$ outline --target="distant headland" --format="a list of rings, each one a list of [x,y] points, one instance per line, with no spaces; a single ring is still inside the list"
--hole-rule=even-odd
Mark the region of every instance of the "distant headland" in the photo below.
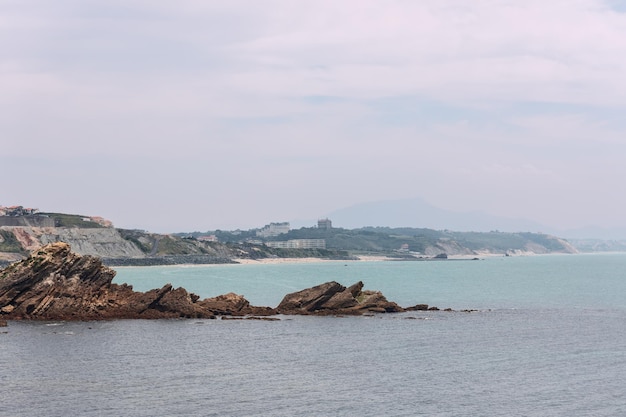
[[[67,242],[77,254],[99,256],[107,266],[131,265],[135,266],[181,264],[214,264],[273,259],[301,259],[308,258],[338,260],[379,259],[414,260],[438,260],[462,257],[498,256],[561,253],[576,253],[577,249],[567,241],[558,237],[539,233],[475,232],[460,232],[422,228],[402,228],[368,227],[353,229],[333,227],[331,219],[320,219],[314,226],[292,229],[287,221],[272,223],[256,229],[227,231],[217,230],[202,232],[159,234],[137,229],[119,229],[103,217],[45,212],[20,206],[0,207],[0,264],[5,264],[26,258],[30,252],[54,242]]]

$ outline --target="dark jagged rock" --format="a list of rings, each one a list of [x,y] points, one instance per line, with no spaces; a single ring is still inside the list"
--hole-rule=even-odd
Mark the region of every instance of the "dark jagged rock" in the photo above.
[[[437,309],[423,304],[405,309],[389,301],[378,291],[364,291],[362,281],[346,287],[336,282],[329,282],[287,295],[276,309],[252,306],[243,296],[231,293],[201,300],[199,296],[188,292],[183,288],[173,288],[171,284],[145,292],[135,292],[130,285],[111,283],[116,272],[103,264],[99,258],[72,253],[68,244],[57,242],[38,250],[25,260],[15,263],[0,271],[0,325],[7,320],[24,319],[51,320],[87,320],[120,319],[201,318],[258,316],[265,317],[276,314],[293,315],[352,315]]]
[[[315,312],[321,310],[326,302],[336,294],[344,290],[346,288],[337,282],[329,282],[297,292],[286,295],[277,308],[277,311],[282,314],[302,314]]]
[[[363,291],[359,297],[359,303],[356,307],[359,311],[382,312],[388,313],[393,312],[402,312],[406,310],[393,302],[388,301],[380,291]]]
[[[401,312],[405,310],[393,302],[389,302],[380,292],[362,291],[363,285],[360,281],[348,288],[334,281],[286,295],[276,309],[279,314],[320,315],[334,315],[363,314],[367,312]]]
[[[183,288],[174,289],[169,284],[160,289],[143,293],[133,291],[132,287],[125,284],[120,285],[111,283],[116,271],[102,265],[99,258],[88,256],[80,256],[71,252],[69,245],[60,242],[49,245],[33,253],[29,258],[11,265],[0,272],[0,318],[5,319],[78,320],[88,320],[130,318],[173,318],[177,317],[214,318],[214,314],[198,303],[199,296],[189,293]]]
[[[258,316],[266,316],[276,314],[274,309],[267,307],[259,307],[251,306],[248,300],[241,295],[233,293],[226,294],[211,298],[204,299],[199,303],[202,307],[216,315],[229,316],[247,316],[251,315]]]
[[[426,311],[429,309],[429,305],[427,304],[417,304],[417,305],[410,307],[406,308],[407,311]]]

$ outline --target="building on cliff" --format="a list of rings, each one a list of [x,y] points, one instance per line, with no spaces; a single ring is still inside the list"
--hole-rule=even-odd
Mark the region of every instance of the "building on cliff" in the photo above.
[[[326,218],[322,219],[319,219],[317,223],[317,227],[320,229],[325,229],[327,230],[332,229],[332,222],[330,219]]]
[[[39,209],[31,208],[25,208],[22,206],[11,206],[7,207],[3,206],[0,206],[0,216],[23,216],[34,215],[39,213]]]
[[[265,242],[266,246],[274,248],[293,249],[326,249],[326,243],[324,239],[292,239],[285,241],[275,241]]]
[[[290,232],[290,222],[283,222],[281,223],[271,223],[265,226],[261,229],[256,232],[256,236],[264,238],[273,237]]]
[[[218,237],[217,239],[216,235],[203,235],[197,237],[197,240],[201,242],[218,242]]]
[[[0,227],[4,226],[11,227],[55,227],[55,220],[45,215],[39,214],[39,209],[33,208],[26,208],[22,206],[0,206]]]

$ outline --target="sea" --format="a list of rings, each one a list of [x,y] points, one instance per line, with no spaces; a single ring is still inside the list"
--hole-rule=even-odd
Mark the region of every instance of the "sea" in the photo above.
[[[158,288],[167,283],[184,287],[204,298],[231,292],[242,294],[255,306],[276,306],[285,294],[332,280],[348,285],[363,280],[366,289],[378,290],[403,307],[423,303],[455,311],[426,311],[353,317],[278,316],[279,320],[123,320],[96,322],[43,322],[11,321],[0,332],[0,416],[414,416],[626,416],[626,254],[597,254],[485,258],[480,260],[357,262],[330,262],[283,264],[138,267],[117,268],[115,282],[132,284],[137,291]]]

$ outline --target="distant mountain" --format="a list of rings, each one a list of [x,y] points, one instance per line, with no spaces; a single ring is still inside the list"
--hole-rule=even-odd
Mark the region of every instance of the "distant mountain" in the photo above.
[[[328,218],[332,220],[333,226],[351,229],[355,228],[373,226],[392,227],[414,227],[444,230],[486,232],[496,230],[511,232],[541,232],[554,233],[543,225],[529,220],[500,217],[477,211],[467,212],[458,212],[442,209],[434,206],[421,199],[414,199],[379,201],[358,204],[329,213]]]

